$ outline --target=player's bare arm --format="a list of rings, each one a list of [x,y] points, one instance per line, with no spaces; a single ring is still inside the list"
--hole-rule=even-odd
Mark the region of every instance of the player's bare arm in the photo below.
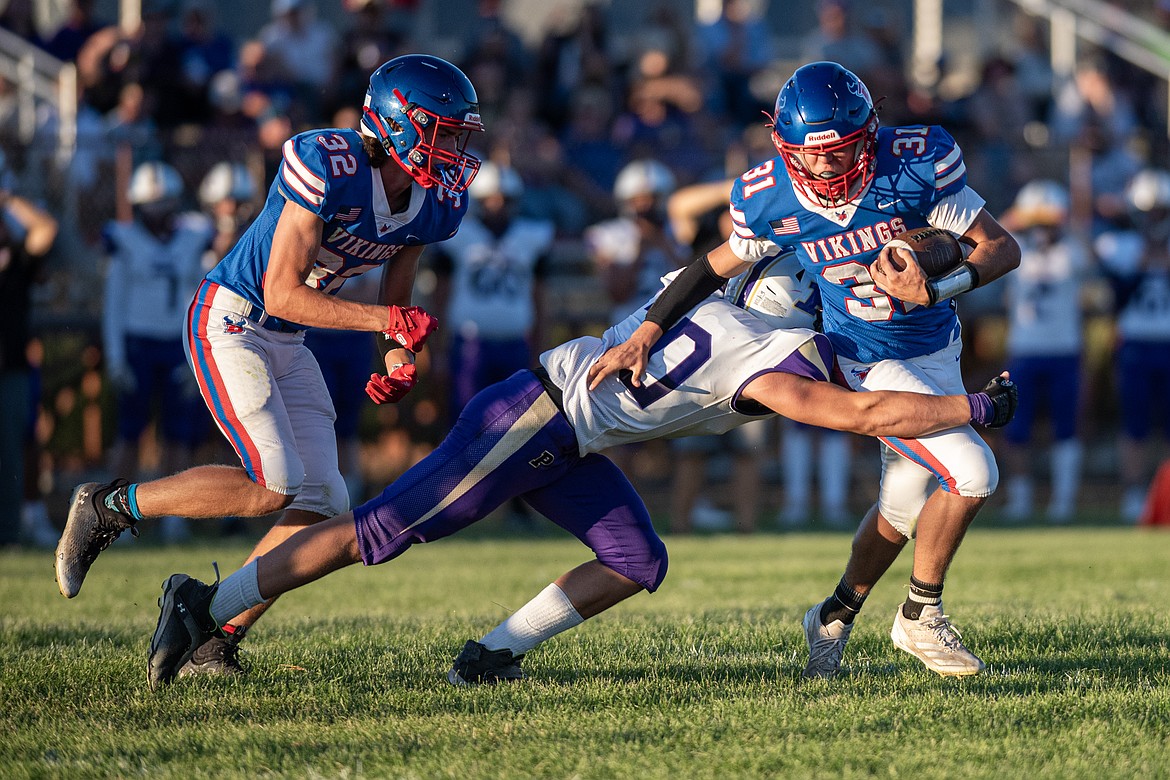
[[[422,246],[404,247],[383,266],[378,302],[387,305],[410,306],[419,260],[423,250]],[[414,362],[414,354],[404,348],[394,348],[385,353],[385,362],[388,371],[392,372],[395,365]]]
[[[836,385],[782,372],[772,372],[754,379],[744,390],[742,397],[759,403],[792,420],[831,429],[871,436],[917,437],[967,424],[974,421],[995,426],[1006,424],[1006,419],[988,422],[972,419],[976,412],[970,397],[965,395],[939,396],[897,391],[855,392]],[[1007,392],[1014,396],[1016,389],[1010,385],[1008,372],[1004,372],[985,389],[984,393]],[[1014,410],[1014,398],[1004,399],[1004,412],[1009,419]]]
[[[974,247],[967,257],[967,262],[974,266],[979,275],[979,284],[984,285],[1019,267],[1022,253],[1017,242],[1005,228],[986,210],[980,210],[971,225],[963,235],[963,240]]]
[[[666,330],[661,325],[651,321],[648,313],[648,320],[636,329],[626,341],[609,349],[590,367],[588,375],[590,391],[596,389],[606,378],[628,370],[631,374],[631,384],[640,387],[651,349]],[[703,276],[684,272],[670,283],[651,308],[652,313],[660,301],[678,298],[681,302],[677,308],[688,309],[712,291],[695,292],[695,285],[703,283]],[[746,270],[750,264],[743,261],[732,251],[729,242],[725,242],[705,255],[710,270],[723,279],[731,279]],[[664,323],[668,327],[674,323]],[[693,303],[686,303],[689,298]]]
[[[320,249],[324,222],[310,211],[290,201],[285,204],[275,230],[270,259],[264,282],[265,311],[270,315],[311,327],[377,332],[387,329],[387,308],[382,306],[349,301],[324,294],[305,284]]]

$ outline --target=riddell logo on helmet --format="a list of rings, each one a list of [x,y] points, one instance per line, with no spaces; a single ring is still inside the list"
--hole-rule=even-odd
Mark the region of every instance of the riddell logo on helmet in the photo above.
[[[805,138],[805,145],[817,144],[827,142],[825,141],[839,140],[841,137],[836,130],[827,131],[807,134]]]
[[[464,121],[470,123],[481,123],[481,117],[479,113],[468,112],[465,116]]]

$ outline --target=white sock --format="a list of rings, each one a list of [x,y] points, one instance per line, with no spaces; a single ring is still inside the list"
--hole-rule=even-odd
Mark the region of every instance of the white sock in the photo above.
[[[222,626],[241,613],[265,601],[258,590],[258,557],[221,582],[211,605],[210,612],[217,625]]]
[[[826,431],[821,433],[818,463],[818,475],[820,490],[820,501],[823,514],[831,518],[847,516],[848,493],[851,475],[851,442],[846,434],[834,431]]]
[[[780,449],[783,474],[783,483],[785,498],[785,509],[793,513],[803,513],[807,511],[811,492],[812,464],[812,436],[810,431],[795,424],[789,424],[782,433]]]
[[[554,583],[549,585],[530,601],[515,612],[479,641],[490,650],[509,649],[515,656],[524,654],[542,642],[583,622],[582,618],[563,591]]]
[[[1055,443],[1051,449],[1052,491],[1049,507],[1049,513],[1063,516],[1071,513],[1075,506],[1079,486],[1083,448],[1076,438]]]

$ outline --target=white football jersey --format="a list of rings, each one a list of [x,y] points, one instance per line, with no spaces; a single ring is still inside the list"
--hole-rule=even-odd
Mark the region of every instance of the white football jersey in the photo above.
[[[1040,247],[1026,236],[1021,236],[1022,259],[1019,268],[1007,277],[1009,325],[1007,348],[1012,355],[1062,355],[1080,353],[1082,339],[1082,319],[1080,297],[1083,276],[1088,267],[1088,253],[1081,243],[1070,237],[1046,247]]]
[[[1116,315],[1117,332],[1123,339],[1138,341],[1170,341],[1170,273],[1162,269],[1143,270],[1142,265],[1146,252],[1145,241],[1136,230],[1107,233],[1098,238],[1095,244],[1102,266],[1135,285],[1135,289],[1123,308]]]
[[[212,222],[204,215],[192,212],[177,216],[174,232],[165,240],[159,239],[137,222],[111,222],[105,227],[104,236],[109,256],[105,287],[103,323],[107,336],[117,340],[126,335],[179,340],[182,336],[191,295],[203,276],[203,256],[213,236]]]
[[[588,391],[588,368],[609,348],[626,340],[644,319],[645,306],[605,332],[601,337],[578,338],[541,354],[540,361],[554,383],[563,390],[563,409],[575,430],[582,455],[617,445],[649,439],[720,433],[771,413],[755,404],[740,400],[740,393],[751,380],[764,373],[782,371],[827,381],[834,358],[826,337],[807,329],[778,330],[728,302],[717,292],[695,308],[660,339],[651,352],[642,387],[636,388],[611,376],[594,391]]]
[[[501,236],[497,237],[475,218],[466,217],[457,235],[436,246],[452,258],[451,296],[445,328],[488,339],[506,339],[523,338],[532,327],[535,316],[533,298],[534,271],[539,258],[549,251],[554,235],[554,225],[549,222],[517,218]]]

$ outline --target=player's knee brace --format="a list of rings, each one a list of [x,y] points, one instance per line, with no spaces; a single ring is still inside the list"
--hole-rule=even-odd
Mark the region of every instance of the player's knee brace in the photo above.
[[[339,471],[335,471],[320,481],[306,481],[289,508],[302,510],[328,517],[333,517],[344,513],[350,509],[349,493],[345,481]]]

